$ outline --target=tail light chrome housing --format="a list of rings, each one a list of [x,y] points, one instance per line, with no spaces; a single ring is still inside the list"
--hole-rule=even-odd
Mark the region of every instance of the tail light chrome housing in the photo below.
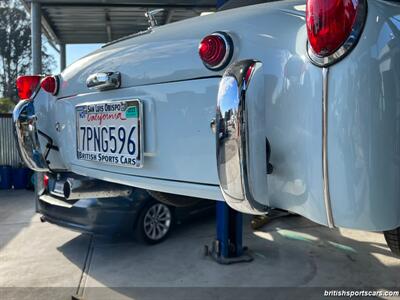
[[[198,49],[200,58],[205,66],[209,69],[214,71],[218,71],[224,69],[229,63],[233,55],[233,42],[231,37],[227,33],[223,32],[216,32],[203,38],[200,43]]]
[[[307,49],[309,57],[314,64],[323,67],[330,65],[345,57],[357,43],[360,37],[366,20],[367,12],[367,0],[332,0],[328,1],[322,0],[307,0],[306,15],[306,22],[308,38]]]

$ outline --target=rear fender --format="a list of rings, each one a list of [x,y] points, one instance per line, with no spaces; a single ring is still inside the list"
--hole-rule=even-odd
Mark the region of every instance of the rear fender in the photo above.
[[[267,186],[268,161],[270,152],[263,128],[260,124],[265,124],[265,106],[265,101],[257,101],[257,98],[264,96],[262,76],[256,76],[261,73],[262,63],[254,60],[244,60],[233,64],[225,72],[219,87],[216,117],[216,144],[217,166],[221,190],[225,200],[231,207],[244,213],[257,214],[262,214],[268,211]],[[247,88],[252,85],[252,94],[249,94]]]

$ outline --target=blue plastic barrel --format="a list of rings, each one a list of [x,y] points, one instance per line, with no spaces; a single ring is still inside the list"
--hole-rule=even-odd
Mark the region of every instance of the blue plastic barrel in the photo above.
[[[0,189],[11,189],[12,185],[11,174],[11,170],[12,170],[11,166],[0,166]]]
[[[27,168],[13,168],[12,171],[12,183],[14,187],[14,189],[23,189],[27,188],[30,178],[30,170]]]

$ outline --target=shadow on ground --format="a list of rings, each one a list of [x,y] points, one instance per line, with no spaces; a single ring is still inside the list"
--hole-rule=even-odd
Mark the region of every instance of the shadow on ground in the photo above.
[[[244,240],[251,250],[255,259],[253,262],[227,266],[219,265],[204,255],[203,246],[210,243],[214,237],[214,218],[192,222],[178,228],[170,238],[162,244],[150,247],[141,245],[127,239],[104,239],[94,238],[85,272],[86,276],[81,283],[79,293],[87,299],[160,299],[168,296],[177,299],[224,298],[246,299],[260,296],[273,292],[277,299],[306,292],[310,298],[322,296],[324,288],[400,287],[400,260],[390,253],[381,234],[349,230],[331,230],[313,223],[296,215],[276,220],[254,232],[246,225]],[[72,240],[58,248],[69,259],[75,263],[68,250],[76,240]],[[249,218],[245,223],[249,224]]]
[[[40,222],[39,215],[35,214],[34,193],[23,190],[13,190],[9,191],[0,191],[0,300],[49,299],[71,299],[71,294],[76,292],[76,287],[82,274],[84,259],[88,250],[88,237],[56,227],[52,225]],[[56,248],[72,240],[74,241],[67,250],[69,259],[74,262],[73,264]]]
[[[0,225],[2,229],[0,233],[0,249],[6,246],[10,240],[12,240],[16,235],[33,222],[39,222],[39,218],[35,218],[35,214],[34,193],[23,190],[0,190]]]
[[[136,299],[140,300],[155,299],[241,299],[258,298],[280,299],[297,298],[318,299],[322,297],[325,288],[389,288],[400,287],[400,259],[393,256],[386,245],[382,234],[342,229],[331,230],[297,216],[292,216],[274,220],[259,230],[253,232],[250,228],[250,218],[245,219],[244,244],[250,248],[255,258],[253,262],[227,266],[219,265],[204,255],[204,245],[210,245],[215,236],[214,216],[204,216],[176,227],[168,240],[161,244],[153,246],[141,245],[126,237],[109,239],[78,234],[47,223],[40,223],[38,215],[34,215],[33,194],[22,191],[18,193],[0,193],[0,234],[1,238],[0,253],[0,299],[71,299],[71,294],[78,294],[87,299]]]

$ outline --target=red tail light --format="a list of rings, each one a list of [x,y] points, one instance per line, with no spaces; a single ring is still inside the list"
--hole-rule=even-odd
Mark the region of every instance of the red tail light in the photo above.
[[[37,90],[39,86],[41,78],[41,76],[37,75],[31,75],[29,76],[22,76],[18,77],[16,81],[16,85],[18,93],[18,95],[21,100],[30,99],[34,94]]]
[[[48,175],[44,175],[43,178],[43,185],[46,190],[48,187],[49,182],[49,178]]]
[[[221,32],[217,32],[203,38],[199,45],[199,55],[206,67],[213,70],[218,70],[222,69],[227,66],[232,56],[233,52],[233,44],[231,39],[228,34]]]
[[[355,44],[361,32],[365,21],[366,9],[366,0],[307,0],[306,17],[306,21],[309,44],[314,54],[319,57],[327,57],[334,54],[343,46],[346,48],[337,55],[341,56]]]
[[[41,88],[47,92],[52,94],[53,95],[57,94],[58,86],[58,82],[56,77],[52,76],[46,76],[42,81],[40,85],[41,85]]]
[[[249,78],[250,79],[254,69],[256,63],[253,63],[252,66],[251,64],[247,70],[245,77],[245,81],[248,82],[249,82]]]

